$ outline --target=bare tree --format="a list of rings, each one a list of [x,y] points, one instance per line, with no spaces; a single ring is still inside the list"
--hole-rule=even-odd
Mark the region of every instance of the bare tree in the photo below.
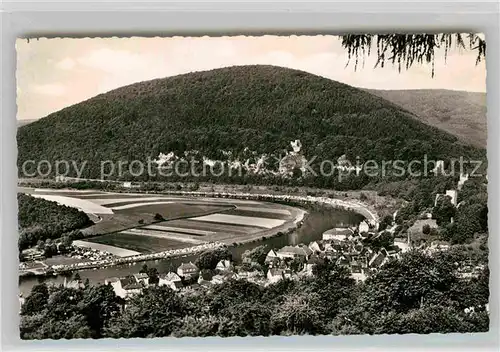
[[[364,63],[365,57],[372,54],[372,45],[376,42],[377,56],[377,61],[375,67],[384,67],[385,63],[389,62],[398,66],[399,72],[403,68],[408,69],[415,63],[421,64],[429,62],[432,66],[432,77],[434,77],[435,49],[444,48],[444,52],[445,61],[449,49],[455,46],[459,48],[477,51],[476,64],[485,59],[486,53],[486,41],[476,34],[466,34],[455,33],[451,34],[379,34],[357,35],[342,35],[342,47],[348,50],[348,61],[347,66],[354,58],[356,70],[361,57]]]

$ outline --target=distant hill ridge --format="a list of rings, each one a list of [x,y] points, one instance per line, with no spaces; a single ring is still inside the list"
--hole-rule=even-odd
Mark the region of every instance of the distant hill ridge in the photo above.
[[[411,112],[424,123],[439,128],[456,136],[465,142],[470,143],[481,148],[486,148],[487,142],[487,115],[486,93],[447,90],[441,89],[423,89],[421,90],[367,90],[368,92],[381,97]]]
[[[289,147],[290,140],[300,139],[305,157],[316,156],[318,160],[335,160],[344,153],[353,162],[358,155],[361,159],[389,160],[419,158],[426,154],[431,158],[448,158],[460,155],[483,155],[484,151],[465,145],[454,136],[421,122],[400,107],[364,90],[301,71],[272,66],[236,66],[142,82],[122,87],[61,110],[28,125],[20,127],[18,131],[18,161],[20,165],[27,160],[86,160],[89,166],[83,176],[92,178],[98,176],[100,160],[142,160],[172,151],[181,156],[185,151],[197,150],[202,155],[220,160],[222,151],[231,150],[236,157],[250,150],[259,153],[277,153]]]

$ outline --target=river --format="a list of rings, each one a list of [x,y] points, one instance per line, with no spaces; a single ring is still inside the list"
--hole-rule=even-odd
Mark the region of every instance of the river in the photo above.
[[[357,225],[363,220],[363,216],[353,212],[325,207],[321,209],[308,210],[308,214],[301,228],[290,234],[277,237],[270,238],[256,242],[248,243],[235,247],[231,247],[231,251],[233,256],[233,260],[237,262],[241,260],[242,253],[247,250],[263,244],[267,245],[269,249],[278,249],[287,245],[308,244],[314,241],[322,238],[322,234],[327,230],[337,226],[346,226]],[[104,283],[105,279],[112,277],[123,277],[127,275],[138,273],[144,264],[158,269],[159,273],[164,273],[170,271],[175,271],[178,266],[183,262],[195,261],[197,256],[190,256],[178,258],[149,261],[126,265],[78,271],[83,281],[88,278],[91,284]],[[63,276],[55,276],[51,277],[20,277],[19,288],[21,293],[26,296],[34,285],[43,281],[54,284],[61,284],[65,281]]]

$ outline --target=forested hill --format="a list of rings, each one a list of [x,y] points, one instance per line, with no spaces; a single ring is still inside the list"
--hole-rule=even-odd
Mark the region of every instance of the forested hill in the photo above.
[[[424,89],[420,90],[367,90],[371,93],[381,97],[415,114],[415,116],[425,123],[437,127],[454,135],[464,141],[472,144],[481,148],[486,148],[487,142],[487,114],[486,93],[446,90],[437,90]]]
[[[236,157],[249,150],[259,153],[276,153],[290,147],[290,140],[300,139],[306,157],[316,156],[318,160],[335,160],[345,153],[353,162],[358,155],[362,159],[389,160],[419,158],[426,154],[431,158],[443,158],[476,155],[484,152],[463,144],[454,136],[422,123],[396,105],[363,90],[305,72],[273,66],[237,66],[158,79],[134,84],[117,89],[64,109],[18,129],[18,165],[27,160],[66,160],[87,161],[85,177],[98,177],[100,162],[104,160],[142,160],[172,151],[179,155],[188,150],[195,150],[210,158],[221,158],[221,150],[230,150]]]

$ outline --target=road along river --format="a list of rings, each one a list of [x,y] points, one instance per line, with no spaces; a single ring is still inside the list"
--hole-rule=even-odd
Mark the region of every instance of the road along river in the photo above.
[[[267,245],[269,249],[274,248],[280,248],[286,245],[293,245],[301,243],[307,244],[313,241],[321,239],[323,232],[333,227],[355,225],[365,218],[377,221],[376,213],[358,203],[350,203],[328,198],[323,199],[312,197],[298,197],[282,196],[264,197],[260,195],[256,197],[244,194],[232,195],[224,194],[223,198],[235,197],[247,200],[269,201],[292,202],[305,205],[310,204],[320,204],[325,206],[320,208],[316,207],[308,212],[301,222],[302,226],[279,236],[263,238],[262,235],[249,237],[247,241],[239,239],[237,246],[230,246],[234,261],[238,261],[244,251],[262,244]],[[182,262],[195,261],[198,254],[192,255],[188,254],[166,258],[160,258],[105,267],[78,270],[80,276],[83,280],[88,279],[92,284],[103,283],[105,279],[116,276],[120,277],[139,272],[142,265],[146,264],[150,267],[155,267],[161,273],[176,269]],[[53,283],[63,283],[64,276],[51,276],[49,277],[26,277],[20,278],[20,290],[25,296],[31,290],[32,286],[42,281]],[[181,197],[193,196],[192,192],[188,192],[192,194],[177,194]],[[209,194],[197,194],[198,197],[205,197]]]

